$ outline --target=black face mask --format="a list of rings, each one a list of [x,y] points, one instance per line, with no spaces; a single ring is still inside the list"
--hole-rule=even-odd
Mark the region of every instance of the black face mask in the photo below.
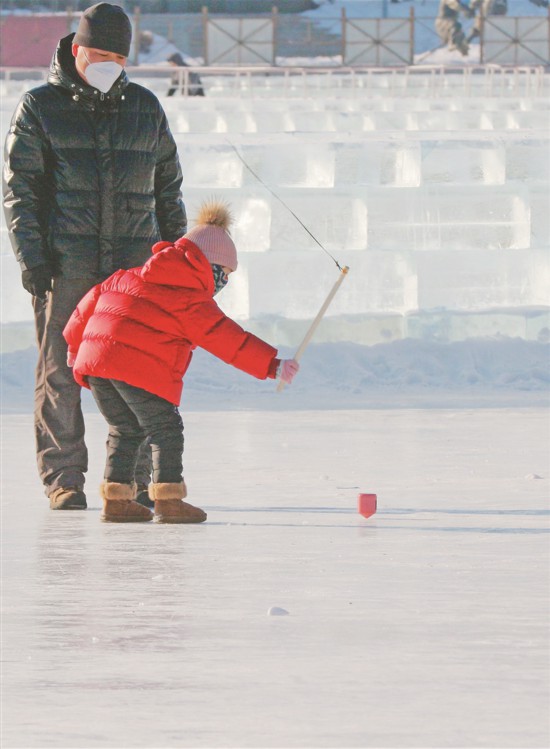
[[[228,276],[225,272],[222,266],[218,264],[213,264],[211,265],[213,273],[215,289],[214,292],[214,296],[220,292],[228,283]]]

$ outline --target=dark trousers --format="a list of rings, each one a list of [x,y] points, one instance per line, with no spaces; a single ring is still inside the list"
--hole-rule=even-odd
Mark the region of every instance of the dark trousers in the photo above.
[[[153,470],[152,479],[154,483],[178,483],[182,481],[182,459],[184,444],[183,423],[177,407],[163,398],[118,380],[93,377],[88,377],[89,385],[99,408],[109,425],[106,462],[104,478],[108,481],[123,483],[131,483],[134,478],[140,447],[146,439],[151,448]]]
[[[88,466],[88,455],[84,439],[85,428],[81,405],[81,389],[74,379],[72,371],[66,364],[67,346],[62,334],[64,328],[75,307],[87,291],[101,279],[92,277],[77,279],[68,279],[61,276],[54,279],[53,290],[47,296],[46,303],[33,296],[38,352],[35,387],[35,434],[38,470],[47,495],[59,487],[83,487]],[[136,469],[135,482],[142,484],[149,484],[151,463],[149,447],[144,444]]]

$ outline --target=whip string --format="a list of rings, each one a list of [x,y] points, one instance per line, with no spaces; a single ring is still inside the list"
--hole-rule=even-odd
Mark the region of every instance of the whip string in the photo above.
[[[229,144],[233,149],[240,160],[248,170],[263,186],[274,197],[283,205],[298,222],[315,242],[333,261],[339,270],[343,271],[342,267],[333,255],[325,248],[296,214],[285,202],[282,198],[273,191],[250,166],[246,161],[237,148],[230,140],[226,139]]]

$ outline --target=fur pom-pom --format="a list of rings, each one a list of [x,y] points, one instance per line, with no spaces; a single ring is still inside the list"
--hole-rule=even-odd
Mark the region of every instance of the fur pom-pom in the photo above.
[[[228,204],[216,199],[212,199],[203,203],[200,208],[196,221],[196,226],[205,225],[213,225],[219,227],[227,232],[233,220]]]

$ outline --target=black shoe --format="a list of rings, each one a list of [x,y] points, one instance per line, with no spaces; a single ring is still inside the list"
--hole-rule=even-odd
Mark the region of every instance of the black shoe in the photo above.
[[[83,510],[87,509],[86,497],[83,491],[75,487],[60,487],[49,494],[50,509],[55,510]]]
[[[149,498],[148,491],[148,487],[143,484],[138,484],[136,497],[135,501],[141,505],[147,508],[152,509],[154,508],[154,502]]]

